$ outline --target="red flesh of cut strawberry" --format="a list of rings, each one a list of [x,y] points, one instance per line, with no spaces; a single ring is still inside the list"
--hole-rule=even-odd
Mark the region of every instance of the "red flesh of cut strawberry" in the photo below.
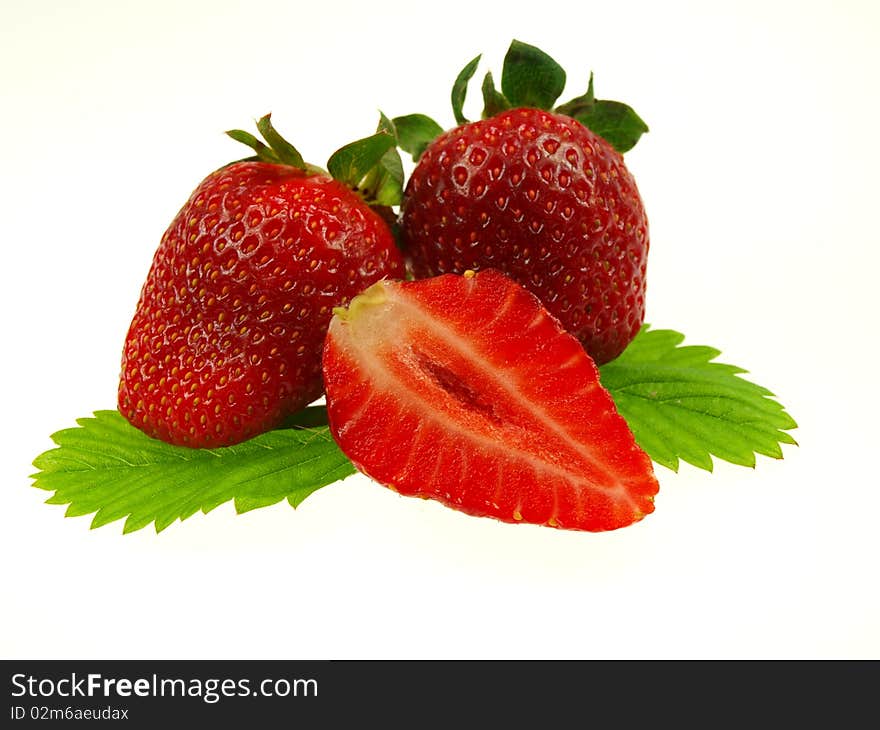
[[[653,511],[653,498],[659,489],[649,457],[638,447],[630,430],[599,381],[597,368],[583,348],[540,303],[536,297],[498,271],[488,270],[408,282],[379,281],[353,300],[348,310],[336,310],[325,342],[323,364],[330,428],[341,449],[364,474],[402,494],[432,498],[468,514],[576,530],[602,531],[628,526]]]

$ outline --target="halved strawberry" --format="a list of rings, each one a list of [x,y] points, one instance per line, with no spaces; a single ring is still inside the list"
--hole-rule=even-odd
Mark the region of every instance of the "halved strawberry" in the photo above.
[[[599,531],[627,526],[653,511],[653,496],[659,491],[649,457],[640,449],[608,393],[599,383],[597,368],[583,348],[541,304],[535,296],[499,272],[490,269],[406,282],[380,281],[352,300],[348,309],[336,309],[324,344],[323,365],[330,428],[339,446],[363,473],[402,494],[432,498],[468,514],[569,529]]]

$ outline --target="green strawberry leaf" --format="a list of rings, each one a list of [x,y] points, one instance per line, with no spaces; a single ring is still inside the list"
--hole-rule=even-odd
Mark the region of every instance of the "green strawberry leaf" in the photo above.
[[[482,115],[484,119],[494,116],[510,108],[510,102],[496,89],[491,72],[486,72],[482,86],[482,91],[484,102],[484,109]]]
[[[117,411],[104,410],[77,421],[78,427],[61,430],[51,437],[58,447],[40,454],[33,463],[40,471],[33,475],[35,487],[55,492],[46,503],[68,504],[67,517],[94,513],[92,529],[126,517],[123,533],[129,533],[153,523],[158,533],[177,520],[184,520],[200,510],[205,513],[232,499],[238,513],[274,504],[286,498],[293,508],[319,488],[354,474],[354,468],[336,445],[326,427],[274,430],[235,446],[213,449],[193,449],[172,446],[151,438],[129,424]]]
[[[578,115],[588,113],[592,110],[596,102],[594,94],[594,76],[591,71],[589,79],[587,92],[584,94],[556,107],[555,111],[562,114],[577,118]]]
[[[380,162],[386,153],[396,145],[395,135],[386,131],[381,131],[375,134],[348,144],[339,149],[332,154],[327,163],[328,170],[333,178],[342,182],[355,189],[360,188],[366,177]]]
[[[282,424],[282,428],[306,428],[325,427],[329,425],[329,421],[326,407],[323,405],[311,405],[287,417]]]
[[[631,107],[623,103],[609,100],[597,100],[590,112],[576,115],[575,118],[595,133],[607,140],[618,152],[624,153],[632,149],[644,133],[650,130],[645,123]]]
[[[400,204],[403,194],[404,173],[401,159],[396,144],[392,143],[391,147],[385,152],[373,168],[369,170],[360,182],[358,188],[366,200],[372,204],[380,206],[395,206]],[[389,134],[396,141],[397,131],[393,122],[380,112],[380,120],[376,132]]]
[[[524,43],[517,40],[513,40],[504,59],[501,80],[501,89],[503,94],[513,107],[534,107],[547,110],[551,108],[564,89],[566,81],[566,74],[563,68],[551,57],[536,47]]]
[[[302,169],[306,169],[307,166],[298,150],[290,143],[280,135],[271,123],[271,114],[265,114],[257,123],[257,127],[263,137],[281,163]],[[240,137],[232,137],[240,141],[245,141]],[[258,155],[261,153],[257,150]]]
[[[713,469],[712,456],[740,465],[755,467],[756,453],[782,459],[781,443],[797,444],[787,431],[798,426],[767,389],[739,377],[746,370],[730,365],[713,362],[720,352],[712,348],[701,346],[680,346],[685,336],[671,330],[650,330],[646,325],[621,356],[600,368],[601,382],[610,392],[621,414],[629,424],[639,444],[655,462],[677,471],[681,460],[708,471]]]
[[[397,135],[399,147],[411,155],[414,162],[418,161],[427,146],[438,136],[444,132],[443,128],[435,121],[426,115],[418,114],[410,114],[392,119]]]
[[[621,155],[633,148],[643,134],[650,130],[646,124],[631,107],[621,102],[595,99],[593,77],[591,72],[587,92],[583,95],[557,107],[555,111],[572,117],[610,143]]]
[[[253,159],[277,164],[281,163],[280,159],[271,149],[252,134],[243,130],[234,129],[226,131],[226,135],[234,140],[246,145],[252,149],[256,154]]]
[[[206,513],[232,499],[238,513],[278,503],[285,498],[294,508],[317,489],[355,474],[355,469],[330,437],[325,406],[312,406],[291,417],[282,427],[235,446],[215,449],[193,449],[172,446],[147,436],[129,424],[117,411],[96,411],[93,417],[77,420],[78,426],[52,434],[56,447],[35,458],[34,487],[54,492],[46,503],[68,505],[66,516],[93,514],[93,529],[125,517],[124,534],[153,523],[157,532],[200,511]],[[681,460],[712,472],[713,457],[754,468],[757,454],[782,459],[781,444],[797,444],[788,431],[798,426],[770,391],[740,377],[746,370],[716,361],[720,351],[705,346],[681,346],[685,336],[671,330],[652,330],[646,325],[620,357],[600,367],[601,380],[635,435],[637,441],[655,462],[677,471]]]
[[[463,115],[463,106],[466,98],[467,86],[474,74],[482,55],[478,55],[467,64],[460,72],[454,82],[451,94],[451,102],[456,123],[460,125],[468,123],[469,120]]]

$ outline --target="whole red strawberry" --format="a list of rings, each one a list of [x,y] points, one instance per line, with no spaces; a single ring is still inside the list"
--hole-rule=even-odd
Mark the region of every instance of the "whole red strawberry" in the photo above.
[[[499,272],[489,269],[415,281],[379,282],[353,299],[347,310],[338,308],[327,333],[323,363],[329,424],[337,444],[363,473],[403,494],[431,498],[472,515],[577,530],[610,530],[630,525],[653,511],[658,486],[649,456],[636,444],[633,434],[598,379],[598,369],[577,340],[550,315],[535,296]]]
[[[479,60],[478,56],[460,73],[453,91],[453,109],[459,126],[426,143],[441,128],[420,114],[395,119],[402,146],[419,160],[407,184],[401,210],[401,240],[411,270],[416,278],[489,267],[499,269],[536,294],[600,365],[619,355],[639,331],[644,319],[647,257],[649,247],[648,224],[641,196],[621,156],[647,128],[633,110],[622,103],[594,99],[592,77],[586,94],[550,111],[565,84],[565,73],[550,57],[533,47],[514,40],[505,59],[501,94],[495,88],[489,73],[483,85],[484,120],[469,123],[461,114],[466,86]]]
[[[381,160],[395,144],[392,136],[383,132],[339,150],[327,164],[334,177],[304,163],[298,152],[273,129],[268,115],[257,124],[268,145],[240,130],[228,134],[254,148],[256,156],[218,169],[199,184],[163,236],[144,285],[124,345],[118,397],[119,411],[134,425],[152,436],[172,444],[199,447],[229,446],[274,427],[322,394],[321,349],[333,307],[344,303],[381,277],[403,277],[404,267],[387,222],[351,186],[359,183],[386,205],[393,202],[394,184]]]

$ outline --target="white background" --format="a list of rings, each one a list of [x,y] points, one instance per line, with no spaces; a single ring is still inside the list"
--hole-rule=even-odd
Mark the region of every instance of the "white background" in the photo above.
[[[0,657],[23,658],[880,658],[880,616],[877,448],[878,104],[878,5],[870,0],[693,2],[457,2],[152,2],[4,2],[0,11],[2,279],[3,354]],[[645,199],[653,234],[648,277],[648,322],[686,332],[689,344],[711,344],[777,395],[801,426],[781,462],[761,457],[755,470],[718,463],[714,475],[685,466],[678,475],[658,466],[661,488],[655,512],[638,525],[608,534],[581,534],[468,517],[433,503],[401,497],[359,476],[322,489],[295,511],[283,504],[237,517],[229,504],[156,534],[151,528],[123,537],[120,522],[90,532],[88,517],[65,519],[64,507],[43,505],[47,493],[31,488],[32,459],[52,445],[49,435],[95,410],[114,407],[121,345],[154,249],[174,214],[203,175],[243,153],[222,131],[245,126],[266,111],[309,160],[322,165],[337,146],[373,131],[380,108],[390,116],[422,111],[451,127],[448,92],[456,72],[479,51],[498,77],[505,48],[514,37],[544,48],[570,71],[564,100],[582,92],[593,69],[598,96],[630,101],[652,129],[626,158]],[[466,110],[480,113],[475,82]]]

